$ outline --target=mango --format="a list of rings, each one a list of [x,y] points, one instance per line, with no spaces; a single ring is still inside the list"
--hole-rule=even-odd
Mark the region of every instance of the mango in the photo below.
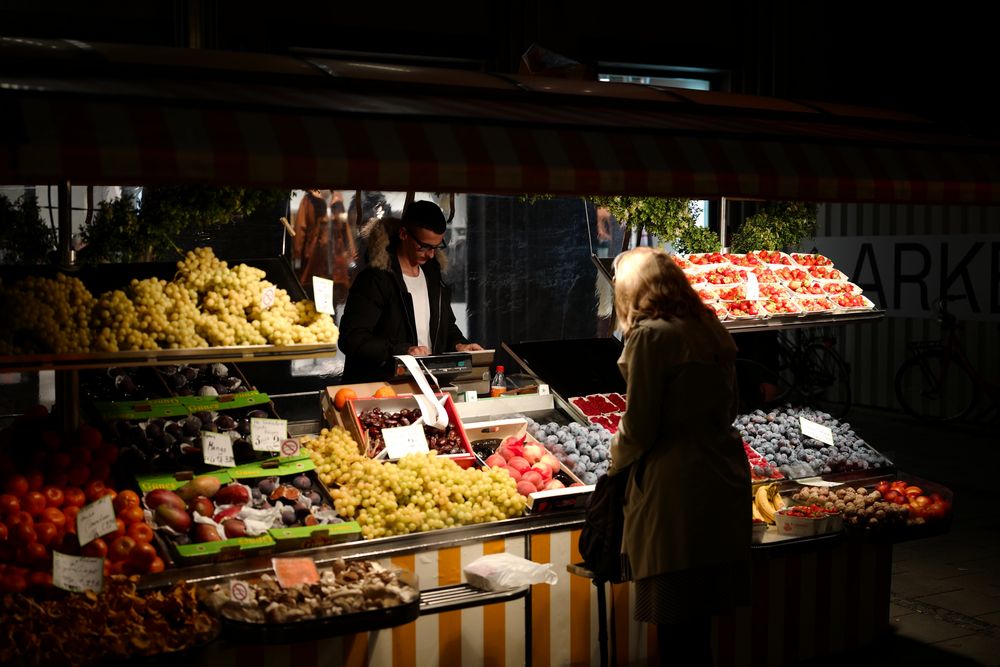
[[[235,518],[230,518],[222,523],[227,538],[231,538],[244,537],[246,534],[246,527],[243,520]]]
[[[202,524],[196,524],[192,532],[192,540],[196,543],[202,543],[222,540],[215,526],[206,524]]]
[[[165,504],[180,510],[184,510],[186,506],[184,500],[174,492],[164,489],[154,489],[146,494],[144,500],[146,507],[152,511],[156,511],[159,506]]]
[[[189,502],[186,509],[192,513],[197,512],[203,516],[209,517],[213,515],[214,511],[214,504],[211,499],[210,499],[205,496],[198,496]]]
[[[213,498],[220,489],[221,483],[219,479],[210,475],[203,475],[193,479],[177,490],[177,495],[186,502],[193,500],[196,496],[204,496],[208,498]]]
[[[185,510],[166,504],[160,504],[156,510],[156,517],[158,522],[167,526],[180,533],[185,533],[191,528],[192,518],[190,514]]]

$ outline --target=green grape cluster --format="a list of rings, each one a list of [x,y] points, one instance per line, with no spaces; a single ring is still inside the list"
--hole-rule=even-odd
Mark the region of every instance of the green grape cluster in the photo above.
[[[10,287],[0,286],[0,301],[10,325],[0,331],[0,354],[20,354],[32,352],[75,353],[93,351],[107,352],[245,345],[336,344],[339,333],[330,315],[317,312],[312,301],[293,302],[286,291],[265,280],[265,271],[243,264],[232,267],[215,256],[211,248],[204,247],[190,251],[177,265],[178,271],[171,281],[155,278],[133,279],[127,287],[94,297],[78,279],[61,274],[52,279],[29,277]],[[263,303],[264,292],[274,289],[273,305]]]
[[[337,427],[323,430],[317,438],[304,441],[320,478],[331,490],[336,510],[342,517],[358,520],[367,539],[505,519],[522,515],[526,500],[517,491],[513,479],[501,468],[481,469],[473,468],[463,469],[452,460],[433,453],[407,455],[394,464],[371,459],[361,454],[357,444],[346,430]]]
[[[0,335],[0,350],[8,354],[21,354],[47,350],[60,354],[88,352],[91,348],[90,313],[97,301],[78,278],[59,273],[55,278],[48,278],[31,276],[23,279],[12,287],[3,287],[0,294],[5,330]]]

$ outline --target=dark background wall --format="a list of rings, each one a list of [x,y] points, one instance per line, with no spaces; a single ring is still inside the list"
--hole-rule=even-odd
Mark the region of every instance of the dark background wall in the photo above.
[[[180,0],[142,3],[100,0],[83,3],[72,0],[0,1],[0,34],[12,36],[69,38],[282,53],[303,48],[446,58],[474,67],[501,72],[516,71],[524,50],[534,42],[584,63],[622,62],[703,68],[722,72],[732,90],[756,94],[857,103],[907,110],[981,132],[993,132],[990,90],[996,63],[992,21],[986,19],[984,6],[963,0],[921,9],[913,3],[777,0],[770,2],[721,0],[651,5],[641,0],[558,2],[542,0],[519,0],[488,4],[451,0],[417,3],[353,3],[313,2],[249,3],[219,0]]]

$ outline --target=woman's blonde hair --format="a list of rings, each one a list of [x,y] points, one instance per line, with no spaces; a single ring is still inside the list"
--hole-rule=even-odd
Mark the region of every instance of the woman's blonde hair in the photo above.
[[[682,271],[663,250],[647,247],[638,247],[618,255],[614,261],[615,301],[616,316],[620,330],[627,336],[632,327],[644,319],[681,319],[707,316],[712,313],[701,301]]]

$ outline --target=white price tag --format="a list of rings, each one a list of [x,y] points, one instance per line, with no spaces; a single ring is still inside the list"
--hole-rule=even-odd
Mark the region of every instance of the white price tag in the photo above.
[[[316,310],[321,313],[331,314],[335,314],[335,310],[333,300],[333,281],[325,278],[313,276],[313,293]]]
[[[83,507],[79,511],[76,519],[77,523],[77,533],[80,545],[84,546],[96,538],[113,532],[117,531],[116,516],[110,496],[103,496],[97,500]]]
[[[543,396],[550,395],[550,389],[549,385],[545,384],[540,384],[538,387],[538,395]]]
[[[53,585],[63,590],[74,592],[82,592],[89,590],[99,592],[103,589],[104,566],[104,559],[100,558],[71,556],[57,551],[53,551]]]
[[[756,274],[749,270],[747,271],[746,294],[747,300],[758,300],[760,297],[759,283]]]
[[[273,306],[275,299],[276,289],[273,285],[262,290],[261,297],[261,301],[260,305],[262,310],[266,310]]]
[[[834,438],[832,430],[827,427],[800,416],[800,429],[802,434],[829,445],[834,445]]]
[[[251,433],[250,439],[253,451],[276,452],[281,451],[281,444],[287,437],[287,419],[250,418]]]
[[[204,462],[209,465],[232,467],[236,465],[232,446],[232,442],[229,436],[223,433],[217,433],[202,431],[201,434]]]
[[[239,580],[230,580],[229,585],[229,598],[235,602],[240,603],[247,601],[249,595],[249,588],[246,582]]]
[[[464,392],[464,398],[465,402],[469,403],[478,401],[478,396],[477,391],[471,390]]]
[[[412,453],[425,453],[429,451],[429,447],[424,432],[422,420],[413,424],[405,426],[383,429],[382,433],[387,454],[390,459],[397,459]]]

